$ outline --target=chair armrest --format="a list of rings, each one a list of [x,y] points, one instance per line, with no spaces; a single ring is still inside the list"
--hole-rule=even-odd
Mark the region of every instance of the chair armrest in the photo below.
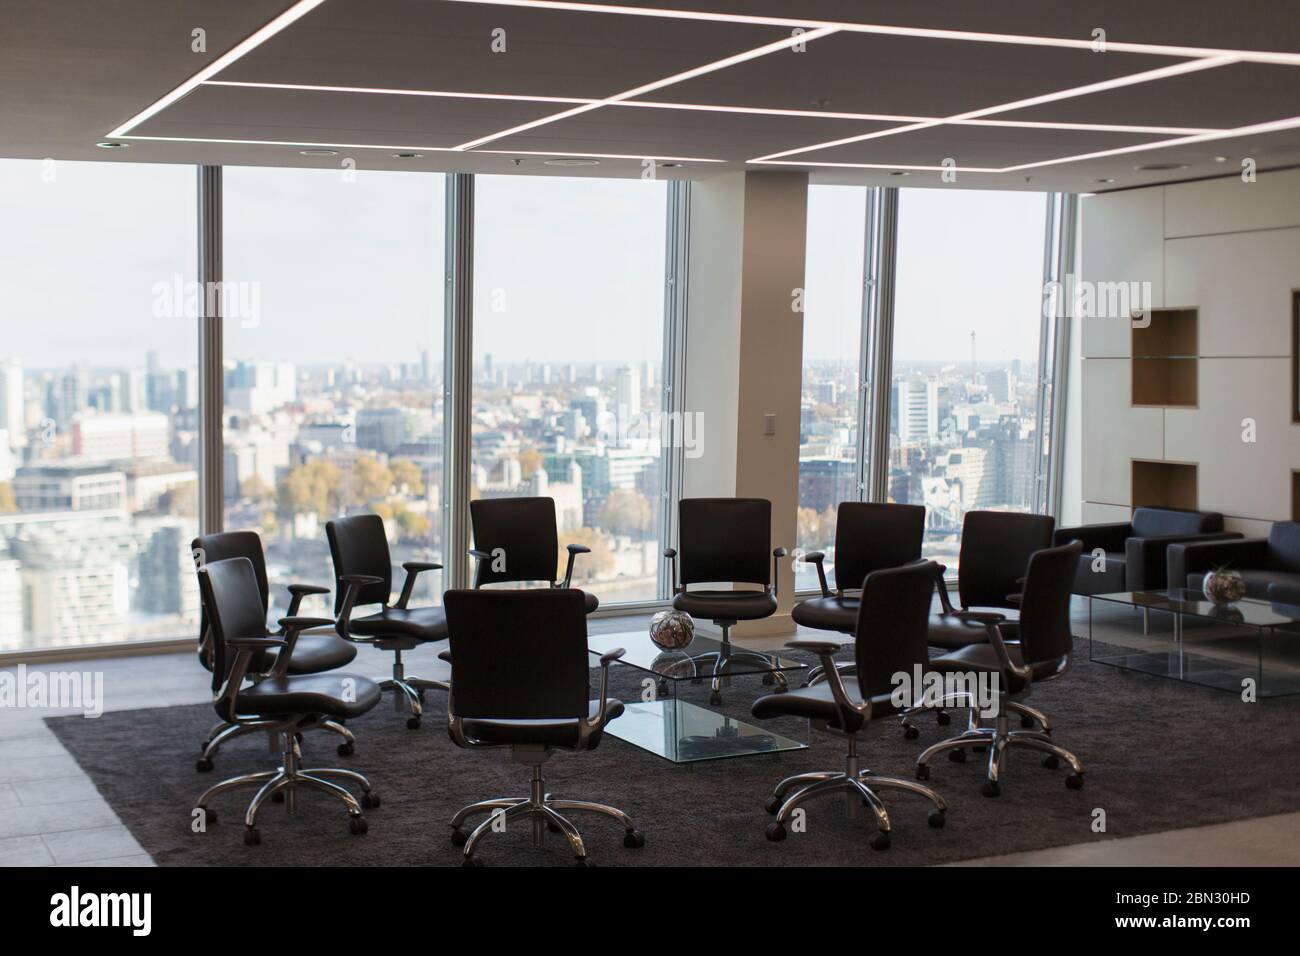
[[[444,661],[450,664],[452,660],[450,649],[445,649],[437,655],[439,659]]]
[[[597,713],[594,719],[582,719],[579,723],[579,748],[585,748],[590,735],[603,727],[606,721],[607,710],[608,677],[610,665],[615,661],[623,657],[626,652],[624,648],[616,648],[607,652],[600,657],[599,702]]]
[[[1237,569],[1265,569],[1269,567],[1267,538],[1242,538],[1233,540],[1179,542],[1169,545],[1167,552],[1168,582],[1170,587],[1185,587],[1188,575],[1210,571],[1216,567],[1227,566]]]
[[[566,545],[566,549],[568,554],[565,574],[561,586],[566,589],[571,587],[572,575],[576,556],[579,554],[586,554],[591,552],[590,547],[578,544],[570,544]]]
[[[323,595],[331,593],[329,588],[305,584],[292,583],[286,587],[291,597],[286,616],[292,617],[297,615],[303,598],[310,595]]]
[[[663,550],[664,557],[669,559],[670,563],[670,589],[672,594],[676,595],[682,590],[677,583],[677,553],[676,549],[670,547]]]
[[[869,721],[871,713],[871,698],[865,698],[856,702],[850,699],[839,669],[832,655],[842,646],[836,642],[806,639],[797,639],[786,643],[786,647],[797,650],[811,651],[818,655],[825,681],[830,686],[835,703],[841,710],[841,726],[848,727],[847,715],[852,714]]]
[[[838,642],[804,638],[786,642],[785,646],[793,650],[800,650],[815,654],[830,654],[839,650],[843,645]]]
[[[339,577],[339,582],[346,586],[343,600],[335,624],[336,632],[343,639],[359,643],[371,643],[372,639],[358,639],[351,634],[349,629],[351,613],[363,586],[382,582],[382,578],[366,575],[345,575]]]
[[[269,636],[260,638],[249,637],[245,638],[225,638],[225,644],[237,649],[247,649],[251,651],[284,647],[288,644],[287,638],[276,636]],[[334,623],[330,620],[325,623]]]
[[[997,612],[987,611],[977,611],[962,609],[953,612],[954,615],[965,620],[986,625],[996,625],[1006,621],[1006,616]]]
[[[946,566],[936,563],[935,568],[935,584],[940,600],[943,613],[948,614],[956,613],[956,610],[951,601],[945,578]]]
[[[1170,545],[1177,543],[1236,540],[1240,540],[1243,536],[1236,532],[1212,532],[1214,533],[1158,536],[1144,538],[1130,537],[1125,543],[1126,565],[1126,589],[1132,591],[1163,589],[1172,586],[1185,588],[1185,583],[1171,582],[1168,577],[1167,550]]]
[[[406,573],[401,593],[395,607],[399,609],[405,609],[412,594],[415,581],[419,574],[427,571],[440,570],[444,567],[440,563],[430,562],[411,561],[404,562],[402,566]]]
[[[778,547],[773,550],[773,559],[772,592],[773,596],[779,598],[779,561],[787,555],[787,549],[783,547]]]
[[[824,569],[825,553],[818,551],[814,551],[803,555],[802,560],[815,565],[823,598],[827,598],[832,597],[828,584]]]
[[[1131,524],[1125,523],[1105,523],[1055,529],[1053,536],[1053,546],[1059,546],[1078,539],[1082,544],[1084,551],[1091,551],[1097,548],[1110,552],[1124,551],[1124,542],[1131,534]]]
[[[300,633],[309,628],[330,626],[335,623],[332,619],[316,617],[290,615],[279,619],[280,632],[286,637],[285,647],[279,653],[271,673],[272,677],[285,677],[289,664]]]
[[[986,628],[990,642],[993,646],[1000,664],[1004,669],[1028,682],[1032,680],[1033,669],[1029,664],[1015,665],[1010,656],[999,623],[995,622],[986,622]]]
[[[296,632],[312,628],[330,626],[334,625],[334,620],[329,618],[306,616],[287,616],[279,619],[278,623],[285,633]]]

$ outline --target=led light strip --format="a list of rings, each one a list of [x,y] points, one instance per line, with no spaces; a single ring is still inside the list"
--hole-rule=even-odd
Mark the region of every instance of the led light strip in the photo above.
[[[576,104],[597,104],[601,102],[598,98],[560,97],[521,94],[501,94],[470,92],[421,90],[415,89],[363,87],[245,81],[206,80],[200,85],[225,87],[291,90],[295,91],[352,93],[442,98],[454,98]]]
[[[816,29],[829,28],[838,31],[909,37],[1055,47],[1093,51],[1094,40],[930,28],[918,28],[845,21],[831,21],[798,17],[779,17],[583,2],[572,0],[445,0],[452,2],[576,12],[601,13],[775,27]],[[1235,50],[1106,40],[1105,47],[1108,51],[1139,53],[1152,55],[1201,58],[1231,55],[1247,61],[1287,65],[1300,65],[1300,54],[1282,52]]]
[[[470,150],[487,143],[609,105],[615,104],[661,88],[714,72],[744,62],[824,37],[835,32],[834,28],[823,28],[795,35],[630,89],[592,103],[584,104],[461,144],[457,150]]]
[[[125,138],[132,129],[186,95],[209,78],[231,65],[249,52],[322,4],[326,0],[300,0],[298,2],[197,72],[177,87],[107,134],[108,139]]]

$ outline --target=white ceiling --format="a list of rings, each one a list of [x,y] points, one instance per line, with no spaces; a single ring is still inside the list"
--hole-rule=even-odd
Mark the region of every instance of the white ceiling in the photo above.
[[[938,187],[944,167],[954,167],[958,187],[1095,191],[1234,172],[1244,156],[1266,169],[1300,164],[1300,22],[1293,0],[1089,0],[1068,5],[1029,0],[893,0],[625,0],[602,9],[586,0],[221,0],[6,0],[0,8],[0,156],[225,164],[335,166],[347,158],[364,168],[639,176],[652,159],[658,176],[704,177],[739,168],[807,169],[816,181]],[[551,167],[547,158],[598,157],[597,167]],[[206,30],[206,53],[190,50],[194,29]],[[1105,30],[1106,52],[1091,49],[1096,29]],[[110,138],[131,146],[111,152],[95,145]],[[335,149],[335,156],[302,156],[309,147]],[[494,31],[504,31],[505,52],[493,52]],[[1136,170],[1148,164],[1176,164],[1176,170]]]

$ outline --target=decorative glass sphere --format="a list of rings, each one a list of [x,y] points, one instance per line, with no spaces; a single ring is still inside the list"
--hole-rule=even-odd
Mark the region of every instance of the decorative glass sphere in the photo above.
[[[1203,591],[1207,598],[1216,604],[1220,605],[1232,603],[1241,600],[1245,593],[1245,583],[1243,578],[1238,572],[1224,569],[1217,569],[1206,574],[1203,581]]]
[[[684,648],[692,642],[694,634],[694,620],[686,613],[676,610],[664,610],[655,614],[650,622],[649,633],[652,642],[663,649],[672,650]]]

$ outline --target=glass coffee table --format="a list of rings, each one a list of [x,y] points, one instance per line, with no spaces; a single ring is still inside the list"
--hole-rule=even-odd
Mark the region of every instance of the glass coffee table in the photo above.
[[[1091,661],[1241,694],[1252,684],[1256,698],[1300,695],[1300,607],[1247,598],[1229,605],[1217,605],[1190,588],[1091,595],[1089,601],[1089,657]]]
[[[594,658],[621,646],[628,653],[611,667],[609,696],[624,700],[625,711],[604,732],[677,764],[803,749],[808,746],[808,721],[789,718],[763,721],[763,727],[749,724],[732,713],[748,715],[750,703],[759,696],[774,692],[783,682],[797,687],[808,665],[774,654],[761,653],[699,635],[683,650],[665,650],[654,644],[645,631],[590,635],[589,652]],[[712,690],[713,662],[692,659],[725,654],[720,703]],[[635,676],[636,683],[629,688],[626,677]]]

